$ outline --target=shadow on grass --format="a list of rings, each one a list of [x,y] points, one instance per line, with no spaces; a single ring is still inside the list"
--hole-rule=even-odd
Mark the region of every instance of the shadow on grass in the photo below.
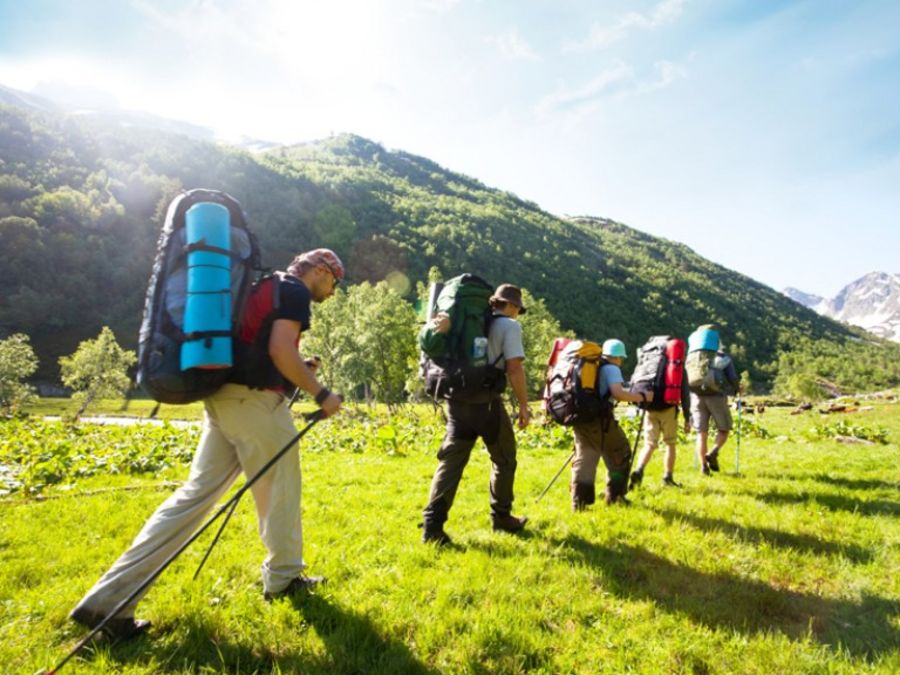
[[[345,673],[404,673],[420,675],[430,675],[438,673],[418,661],[403,642],[382,635],[371,620],[362,615],[351,612],[317,595],[294,596],[291,600],[297,610],[316,632],[325,644],[328,652],[327,661],[316,663],[314,668],[306,664],[297,664],[302,672]]]
[[[874,557],[872,552],[858,545],[825,541],[811,535],[789,533],[769,528],[744,526],[719,519],[704,517],[685,513],[675,510],[646,507],[650,510],[663,517],[668,523],[685,522],[696,528],[709,532],[720,532],[736,539],[756,544],[764,542],[776,546],[819,555],[839,555],[857,563],[869,562]]]
[[[747,495],[769,504],[795,504],[816,503],[832,511],[844,511],[869,516],[879,515],[900,516],[900,501],[895,501],[879,499],[865,500],[849,496],[814,492],[787,493],[776,491],[770,491],[763,493],[746,493]]]
[[[900,602],[866,594],[860,602],[828,599],[806,593],[776,588],[762,582],[743,578],[726,572],[708,573],[674,562],[643,549],[626,545],[605,547],[571,534],[557,543],[571,550],[571,555],[595,567],[600,575],[594,584],[623,598],[652,601],[669,611],[685,614],[695,621],[716,629],[730,629],[748,634],[779,632],[795,640],[810,638],[837,651],[844,650],[854,657],[870,660],[900,647],[900,631],[891,623],[900,610]]]
[[[839,487],[856,490],[893,490],[900,491],[900,482],[890,482],[882,480],[872,479],[854,479],[837,476],[831,476],[823,474],[804,474],[784,475],[764,473],[759,475],[764,478],[776,480],[803,481],[815,481]]]
[[[326,654],[286,651],[271,643],[253,646],[233,641],[199,617],[185,617],[178,627],[178,640],[167,639],[162,635],[142,637],[134,641],[108,646],[110,657],[118,663],[153,664],[158,672],[213,672],[246,673],[271,672],[277,668],[280,672],[309,674],[358,673],[373,673],[423,675],[437,675],[438,671],[431,669],[416,659],[403,642],[384,636],[369,618],[344,609],[328,600],[316,595],[294,597],[289,600],[308,626],[313,629],[325,645]]]

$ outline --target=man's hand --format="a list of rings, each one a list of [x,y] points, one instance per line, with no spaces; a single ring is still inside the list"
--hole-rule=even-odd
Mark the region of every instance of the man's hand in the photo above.
[[[683,429],[685,434],[689,433],[691,429],[691,421],[689,417],[685,417]]]
[[[527,405],[519,406],[518,417],[518,425],[520,429],[525,429],[529,424],[532,418],[532,413]]]
[[[654,397],[654,391],[651,389],[644,392],[643,391],[645,398],[644,402],[645,402],[649,403],[653,401]]]
[[[337,413],[341,409],[342,400],[336,393],[331,393],[323,402],[320,407],[324,417],[329,417]]]
[[[446,333],[450,330],[451,322],[448,314],[444,312],[438,312],[431,320],[431,330],[436,333],[441,334]]]

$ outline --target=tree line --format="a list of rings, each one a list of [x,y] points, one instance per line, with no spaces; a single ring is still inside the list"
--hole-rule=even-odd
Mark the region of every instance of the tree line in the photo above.
[[[282,268],[296,251],[327,244],[346,261],[350,285],[387,283],[408,305],[417,302],[417,288],[436,267],[449,277],[470,270],[496,283],[509,282],[531,290],[563,330],[596,341],[615,335],[634,348],[655,333],[685,336],[701,323],[717,323],[737,363],[760,391],[769,391],[804,373],[849,389],[883,388],[900,384],[900,347],[823,318],[765,286],[700,257],[684,245],[646,235],[614,221],[587,217],[563,219],[544,212],[536,205],[408,153],[388,151],[378,144],[350,134],[257,155],[164,132],[113,127],[94,121],[0,106],[0,248],[5,253],[0,275],[0,337],[27,333],[40,362],[32,377],[47,382],[59,379],[58,360],[108,325],[126,349],[134,349],[146,285],[165,208],[172,197],[184,188],[207,187],[224,190],[241,200],[270,267]],[[370,384],[370,394],[393,399],[398,391]],[[362,368],[347,380],[375,382]]]

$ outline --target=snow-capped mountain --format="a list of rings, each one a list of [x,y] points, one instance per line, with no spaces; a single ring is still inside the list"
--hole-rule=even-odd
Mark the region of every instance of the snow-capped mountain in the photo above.
[[[900,274],[873,272],[847,285],[833,299],[826,299],[819,296],[804,293],[793,288],[788,288],[783,291],[785,295],[821,314],[837,320],[861,327],[876,335],[895,341],[900,342]]]

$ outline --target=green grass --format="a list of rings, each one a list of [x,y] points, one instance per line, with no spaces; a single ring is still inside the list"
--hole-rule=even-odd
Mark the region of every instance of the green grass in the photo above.
[[[305,546],[310,573],[327,575],[329,583],[312,597],[266,604],[262,598],[257,571],[264,555],[250,499],[242,502],[198,581],[190,578],[211,536],[204,537],[162,576],[138,609],[155,623],[150,636],[121,646],[98,642],[65,667],[70,673],[309,673],[587,673],[606,672],[741,673],[899,672],[900,660],[900,405],[880,400],[873,409],[839,417],[861,427],[886,429],[888,443],[860,447],[812,437],[809,429],[839,418],[770,408],[759,421],[771,437],[741,439],[741,476],[733,475],[734,439],[723,452],[721,475],[700,477],[687,446],[681,445],[676,474],[684,489],[661,488],[661,457],[655,457],[630,508],[597,506],[585,513],[571,514],[566,488],[568,470],[540,503],[534,500],[568,455],[570,441],[558,428],[521,433],[516,511],[531,518],[523,537],[495,534],[489,528],[487,486],[489,463],[484,451],[474,452],[446,528],[457,544],[447,551],[420,544],[418,527],[443,428],[427,409],[403,411],[391,421],[363,412],[319,424],[303,445]],[[44,487],[41,500],[14,493],[0,502],[0,660],[4,671],[30,673],[54,665],[85,632],[67,620],[67,612],[130,541],[145,520],[188,469],[175,461],[153,474],[70,476]]]

